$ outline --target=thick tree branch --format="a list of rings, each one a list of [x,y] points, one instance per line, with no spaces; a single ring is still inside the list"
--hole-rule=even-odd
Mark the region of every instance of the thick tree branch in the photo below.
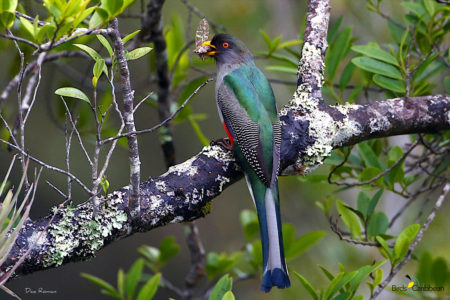
[[[92,257],[99,250],[108,244],[137,232],[147,231],[171,223],[190,221],[204,216],[211,208],[211,200],[218,195],[227,187],[240,179],[242,175],[231,153],[218,146],[210,146],[204,148],[200,153],[183,163],[172,167],[164,174],[157,178],[148,180],[140,185],[140,194],[141,216],[131,214],[128,199],[129,187],[110,193],[102,202],[99,213],[94,219],[92,203],[88,201],[74,208],[65,208],[58,212],[53,222],[49,224],[50,216],[33,221],[29,220],[19,236],[7,260],[0,268],[0,274],[8,271],[21,256],[31,245],[35,245],[26,260],[15,272],[15,277],[49,268],[57,267],[62,264]],[[399,98],[360,105],[326,106],[321,102],[320,89],[322,82],[323,55],[326,48],[325,33],[329,15],[329,0],[310,0],[307,27],[301,63],[309,68],[300,66],[299,72],[300,85],[289,105],[283,108],[280,113],[282,128],[281,162],[283,174],[298,174],[321,164],[334,148],[350,145],[372,138],[411,133],[435,132],[450,129],[450,96],[441,95],[403,99]],[[48,224],[50,230],[34,244],[36,237]],[[308,74],[312,70],[320,74]]]

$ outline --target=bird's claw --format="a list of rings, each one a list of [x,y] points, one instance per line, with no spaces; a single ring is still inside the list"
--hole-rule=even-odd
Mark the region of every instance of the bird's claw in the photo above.
[[[223,139],[213,140],[210,143],[211,146],[217,145],[228,151],[231,151],[233,147],[233,146],[229,139],[227,138],[221,138]]]

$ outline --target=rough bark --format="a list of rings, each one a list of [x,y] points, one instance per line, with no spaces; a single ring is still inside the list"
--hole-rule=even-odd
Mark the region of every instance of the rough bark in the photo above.
[[[29,220],[19,236],[7,260],[0,268],[0,276],[9,270],[20,257],[31,247],[33,248],[26,260],[16,271],[14,277],[49,268],[57,267],[65,263],[91,258],[100,249],[112,242],[138,232],[146,231],[171,223],[190,221],[204,216],[209,212],[213,198],[243,176],[230,153],[218,146],[204,147],[200,153],[183,163],[172,167],[164,174],[155,179],[151,179],[140,185],[140,196],[141,216],[131,215],[127,195],[129,191],[127,187],[109,194],[100,207],[100,213],[92,220],[92,203],[86,202],[74,208],[66,208],[60,209],[44,234],[38,235],[48,225],[51,215],[34,221]],[[298,87],[289,105],[280,110],[280,119],[282,126],[281,166],[283,174],[294,174],[303,173],[322,163],[334,148],[354,144],[372,138],[411,133],[432,132],[450,129],[450,95],[440,95],[405,99],[392,99],[360,105],[327,106],[322,102],[320,89],[322,85],[323,59],[326,49],[326,29],[329,17],[329,0],[310,0],[302,57],[299,66]]]

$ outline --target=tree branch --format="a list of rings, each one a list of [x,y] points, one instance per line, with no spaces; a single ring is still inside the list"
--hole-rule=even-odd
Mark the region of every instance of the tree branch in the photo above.
[[[134,91],[131,90],[130,75],[126,58],[124,46],[119,31],[117,17],[112,21],[111,26],[110,37],[113,42],[120,74],[120,84],[122,92],[123,102],[123,119],[125,123],[125,128],[127,132],[132,132],[136,131],[133,110]],[[127,137],[128,141],[129,158],[130,168],[130,188],[131,192],[129,196],[131,197],[132,209],[133,213],[139,214],[140,209],[139,207],[140,201],[139,203],[140,167],[140,162],[137,137],[136,135],[131,135]]]

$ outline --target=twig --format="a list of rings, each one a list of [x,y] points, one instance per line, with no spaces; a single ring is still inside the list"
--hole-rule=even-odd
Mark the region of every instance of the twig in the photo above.
[[[221,31],[223,32],[227,32],[227,30],[225,27],[214,22],[203,14],[199,9],[192,5],[189,1],[185,0],[180,0],[182,3],[186,5],[186,7],[200,18],[205,18],[214,31],[215,32],[217,33]]]
[[[125,123],[116,98],[115,93],[115,87],[113,83],[114,77],[114,70],[111,70],[111,78],[109,79],[112,89],[111,94],[112,92],[112,99],[115,109],[118,114],[121,121],[121,125],[119,129],[118,134],[121,134],[123,130],[125,127]],[[103,178],[109,165],[109,163],[115,148],[118,140],[114,140],[107,154],[102,168],[99,174],[99,178]],[[104,145],[100,141],[100,146]]]
[[[171,83],[173,80],[173,79],[175,72],[180,60],[183,55],[183,53],[187,51],[188,50],[190,46],[194,44],[194,40],[192,39],[190,40],[189,40],[179,52],[172,66],[172,69],[169,76]]]
[[[53,61],[65,57],[88,57],[88,55],[81,51],[62,51],[55,53],[50,53],[43,59],[42,63]],[[3,91],[0,96],[0,105],[3,104],[3,100],[7,98],[11,89],[18,84],[21,76],[19,72],[12,80],[11,79]],[[38,61],[36,60],[27,65],[23,73],[23,77],[27,76],[27,74],[35,69],[37,65]]]
[[[35,18],[32,17],[17,11],[15,11],[16,18],[17,17],[22,17],[28,20],[29,21],[34,22]],[[50,24],[50,23],[38,20],[38,26],[42,26]]]
[[[65,175],[68,176],[78,183],[88,194],[91,194],[91,190],[85,185],[75,176],[71,173],[56,167],[50,165],[32,156],[23,150],[19,147],[3,139],[0,139],[0,142],[6,144],[20,152],[22,155],[28,158],[38,164],[48,169]]]
[[[364,241],[356,240],[346,237],[343,233],[339,228],[337,224],[337,220],[333,222],[332,215],[331,217],[330,215],[329,220],[330,227],[333,232],[338,235],[339,239],[344,241],[350,243],[358,245],[376,247],[380,247],[381,245],[377,242]],[[395,246],[392,244],[387,245],[392,248]]]
[[[331,181],[331,174],[339,167],[343,165],[346,161],[346,159],[339,165],[334,168],[328,177],[328,179],[329,183],[338,185],[353,186],[360,186],[364,185],[369,184],[379,179],[387,174],[391,171],[403,161],[409,154],[418,144],[420,140],[416,140],[406,152],[390,167],[385,170],[374,177],[368,180],[360,182],[343,182]],[[347,154],[346,158],[349,156]]]
[[[210,78],[207,80],[196,89],[184,102],[181,106],[166,119],[162,122],[149,129],[140,130],[117,135],[116,136],[104,139],[100,143],[105,144],[115,140],[133,135],[138,135],[152,132],[160,128],[166,124],[168,122],[174,119],[177,114],[184,108],[194,95],[196,95],[198,91],[208,83],[214,79]]]
[[[444,187],[442,192],[435,204],[430,214],[427,218],[425,222],[420,229],[412,243],[409,245],[408,253],[404,259],[397,265],[395,267],[385,279],[379,284],[377,288],[374,292],[370,299],[376,299],[389,283],[407,262],[411,259],[412,253],[417,245],[421,240],[425,232],[433,220],[437,212],[440,208],[446,196],[450,189],[450,181]]]
[[[150,97],[153,95],[153,92],[151,92],[141,100],[138,103],[134,108],[133,113],[133,114],[136,113],[136,112],[141,105]]]
[[[76,135],[81,148],[90,166],[92,166],[93,163],[85,147],[80,134],[76,126],[76,121],[74,121],[69,108],[66,102],[62,96],[61,95],[61,99],[65,107],[67,115],[70,121],[72,127],[75,132]]]
[[[17,87],[17,91],[18,97],[17,96],[18,110],[19,114],[18,115],[18,121],[20,128],[20,145],[16,140],[16,145],[23,151],[25,151],[24,122],[23,124],[22,96],[22,84],[24,77],[24,54],[15,40],[14,44],[19,54],[20,58],[20,64],[19,79]],[[27,190],[29,186],[28,180],[27,169],[25,159],[25,157],[22,153],[21,157],[22,171],[25,177],[25,186]],[[15,135],[14,129],[12,132],[10,131],[11,136]],[[8,28],[7,33],[12,36],[11,32]]]
[[[21,109],[25,110],[26,109],[27,111],[23,121],[24,125],[24,127],[26,123],[33,107],[37,97],[37,92],[39,88],[41,80],[42,63],[47,53],[41,53],[38,58],[37,60],[37,64],[36,65],[38,69],[37,72],[38,79],[35,88],[34,87],[33,97],[30,105],[27,104],[29,103],[24,101],[23,100]]]
[[[7,34],[0,33],[0,37],[1,37],[12,40],[18,42],[24,43],[36,49],[39,49],[39,46],[36,44],[28,40],[23,38],[17,37],[11,34],[5,35]]]
[[[195,222],[190,222],[186,227],[187,232],[186,239],[188,248],[190,253],[191,261],[190,269],[185,279],[185,283],[187,287],[188,294],[191,294],[193,289],[196,285],[205,275],[205,251],[198,231],[198,227],[196,226]]]
[[[70,199],[68,198],[70,197],[63,192],[50,182],[47,180],[46,179],[46,183],[59,194],[66,200]]]

